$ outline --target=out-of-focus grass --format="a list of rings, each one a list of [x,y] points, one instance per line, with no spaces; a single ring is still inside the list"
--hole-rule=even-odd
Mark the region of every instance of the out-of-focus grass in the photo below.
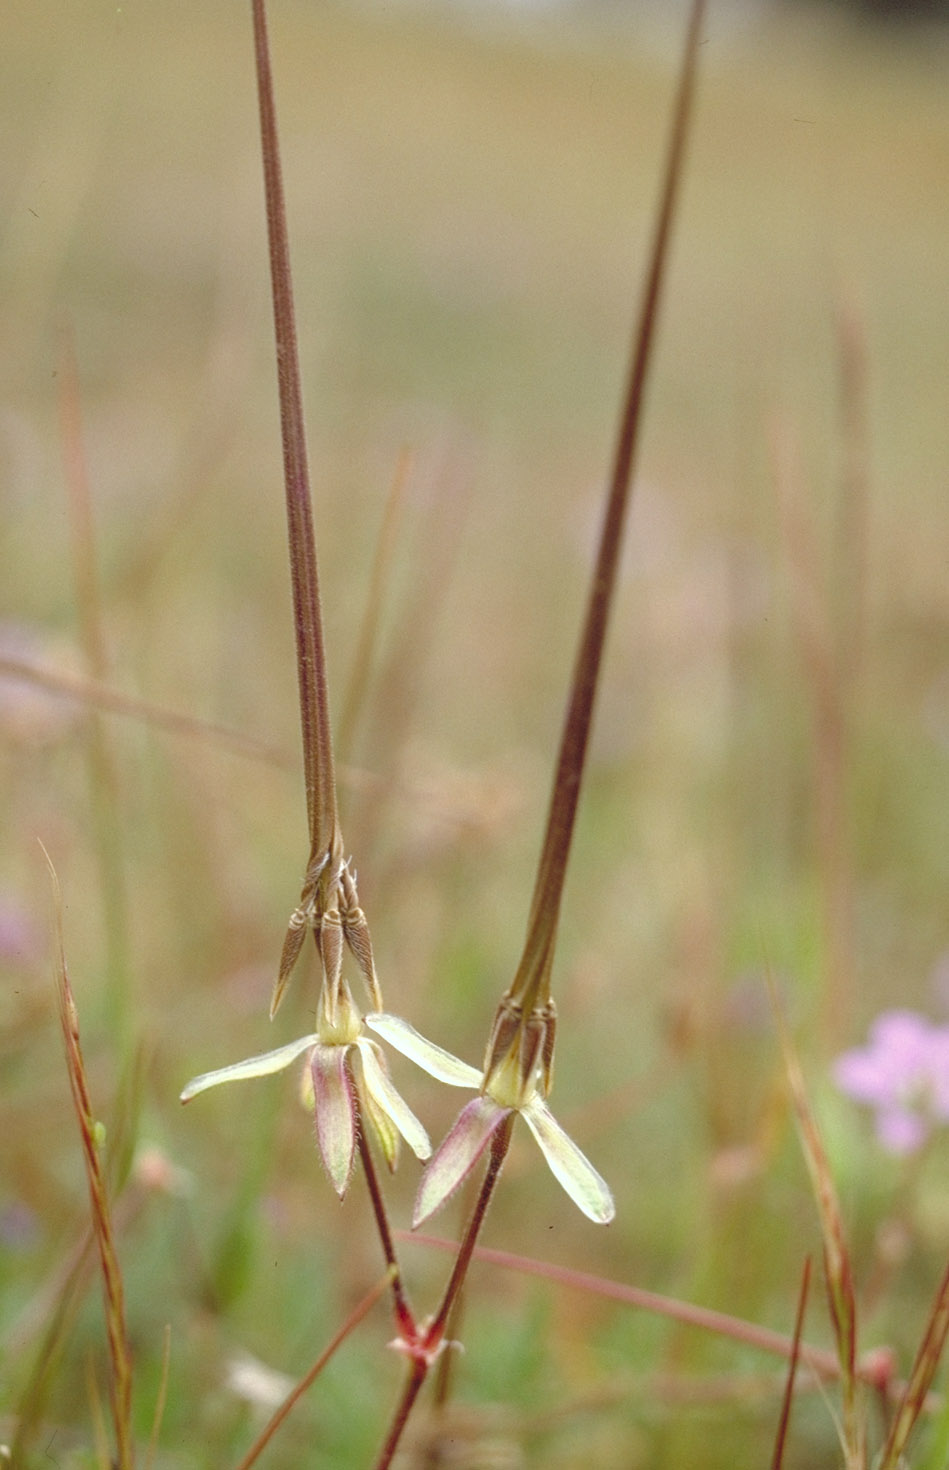
[[[577,1220],[527,1144],[515,1144],[488,1238],[790,1329],[803,1249],[816,1247],[812,1203],[779,1098],[777,1051],[760,981],[767,960],[785,984],[855,1237],[858,1284],[883,1270],[879,1226],[899,1220],[910,1254],[870,1313],[868,1335],[912,1353],[936,1276],[949,1202],[931,1158],[914,1193],[821,1079],[824,960],[808,687],[795,648],[769,438],[775,419],[796,428],[816,532],[828,548],[842,460],[834,318],[842,302],[863,322],[869,358],[870,496],[866,641],[847,776],[857,989],[848,1038],[884,1003],[946,1004],[930,987],[947,934],[946,411],[949,118],[932,46],[770,18],[730,31],[713,12],[627,558],[562,927],[557,1110],[614,1185],[619,1218],[607,1233]],[[300,980],[272,1030],[264,1015],[305,846],[249,21],[241,6],[39,5],[4,16],[0,396],[4,651],[79,669],[57,395],[62,321],[75,335],[113,684],[150,700],[255,734],[289,753],[282,768],[110,717],[128,904],[132,1027],[145,1048],[140,1142],[162,1149],[174,1173],[139,1168],[117,1208],[143,1439],[157,1390],[163,1326],[173,1328],[162,1467],[222,1466],[248,1445],[255,1414],[226,1386],[227,1365],[242,1351],[298,1375],[380,1269],[357,1194],[336,1207],[287,1078],[203,1098],[182,1114],[176,1093],[189,1076],[295,1035],[314,999]],[[273,3],[272,31],[290,210],[333,694],[340,707],[387,486],[404,442],[418,452],[374,689],[342,793],[388,1004],[473,1061],[518,954],[658,171],[672,64],[654,38],[564,32],[550,19],[480,27],[441,16]],[[85,1229],[83,1182],[59,1046],[38,835],[54,856],[65,891],[66,944],[95,1100],[107,1119],[126,1067],[105,1001],[103,902],[91,833],[86,715],[4,682],[1,899],[10,916],[0,1016],[4,1033],[0,1414],[12,1416],[37,1357],[55,1278]],[[724,1344],[476,1270],[458,1390],[474,1414],[459,1430],[546,1465],[752,1465],[769,1453],[779,1396],[691,1408],[648,1388],[652,1376],[761,1368],[760,1360]],[[269,1454],[271,1465],[366,1464],[398,1378],[381,1313],[301,1406]],[[34,1447],[78,1466],[91,1439],[87,1363],[103,1374],[98,1294],[90,1285],[54,1369]],[[834,1465],[833,1425],[818,1401],[796,1409],[788,1465]],[[396,1064],[397,1076],[436,1136],[456,1104]],[[433,1296],[444,1263],[407,1247],[416,1301]],[[415,1181],[411,1159],[394,1188],[405,1218]],[[827,1337],[814,1307],[807,1335]]]

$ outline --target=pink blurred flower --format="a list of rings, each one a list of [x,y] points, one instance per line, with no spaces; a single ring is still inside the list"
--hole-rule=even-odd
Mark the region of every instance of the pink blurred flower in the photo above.
[[[869,1046],[844,1052],[834,1063],[833,1074],[837,1086],[850,1097],[876,1110],[876,1132],[884,1148],[893,1153],[908,1154],[924,1145],[934,1124],[949,1121],[949,1026],[936,1026],[917,1013],[905,1009],[883,1012],[871,1027]]]

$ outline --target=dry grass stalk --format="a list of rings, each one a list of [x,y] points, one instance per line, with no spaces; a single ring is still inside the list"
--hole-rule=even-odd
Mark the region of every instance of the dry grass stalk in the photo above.
[[[107,981],[111,1013],[121,1050],[127,1053],[131,1038],[129,936],[126,865],[122,839],[123,826],[117,762],[101,717],[93,705],[88,716],[88,759],[94,843],[99,867],[107,952]],[[71,548],[79,629],[87,672],[96,682],[105,683],[109,669],[99,584],[92,500],[83,441],[79,383],[71,332],[65,330],[62,343],[60,411],[66,486],[71,528]]]
[[[357,637],[350,677],[337,727],[336,746],[345,759],[351,757],[354,734],[365,703],[374,652],[377,643],[384,595],[391,572],[399,521],[405,501],[405,493],[413,467],[414,456],[407,447],[400,454],[387,499],[372,566],[368,592]]]
[[[948,1266],[937,1292],[926,1328],[908,1381],[879,1462],[878,1470],[900,1470],[907,1445],[926,1404],[927,1397],[949,1333],[949,1268]]]
[[[57,875],[47,855],[53,885],[59,1007],[73,1104],[79,1126],[89,1191],[92,1224],[98,1248],[103,1284],[106,1326],[111,1370],[110,1395],[116,1443],[116,1464],[119,1470],[132,1470],[134,1459],[131,1425],[132,1364],[125,1320],[123,1277],[115,1245],[110,1203],[99,1147],[98,1130],[88,1089],[80,1043],[78,1014],[67,973],[62,930],[62,900]]]
[[[865,1470],[867,1459],[865,1422],[860,1399],[857,1354],[856,1304],[850,1255],[840,1205],[823,1142],[808,1096],[800,1064],[773,986],[772,995],[791,1098],[799,1135],[817,1207],[823,1246],[824,1277],[840,1369],[842,1408],[841,1436],[847,1470]]]
[[[787,1438],[797,1370],[800,1358],[803,1328],[810,1282],[811,1264],[809,1256],[805,1261],[802,1277],[788,1369],[771,1470],[781,1470]]]
[[[396,1273],[396,1267],[390,1267],[383,1276],[355,1307],[329,1344],[295,1386],[275,1412],[251,1448],[237,1466],[237,1470],[248,1470],[254,1464],[296,1404],[312,1385],[340,1346],[362,1321],[393,1283]]]
[[[167,733],[223,746],[244,757],[281,768],[288,768],[292,763],[289,755],[253,737],[238,731],[171,710],[117,690],[97,680],[49,668],[24,659],[1,655],[0,660],[0,677],[23,682],[68,700],[108,713],[136,720]]]

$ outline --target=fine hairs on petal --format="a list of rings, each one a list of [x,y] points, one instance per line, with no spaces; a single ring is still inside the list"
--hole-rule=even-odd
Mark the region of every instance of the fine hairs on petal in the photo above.
[[[482,1072],[435,1044],[429,1041],[407,1022],[400,1017],[384,1013],[374,1013],[365,1016],[365,1024],[396,1050],[402,1053],[437,1080],[452,1086],[481,1088]]]
[[[352,1173],[356,1139],[356,1100],[352,1081],[347,1064],[346,1048],[320,1045],[313,1049],[310,1062],[314,1088],[317,1138],[321,1155],[329,1178],[341,1200],[345,1196]]]
[[[413,1215],[413,1229],[417,1227],[446,1202],[475,1166],[487,1147],[493,1134],[510,1111],[501,1107],[488,1097],[478,1096],[466,1105],[423,1173]]]
[[[615,1216],[615,1205],[609,1186],[574,1142],[558,1123],[544,1103],[536,1099],[521,1111],[554,1176],[581,1211],[595,1223],[609,1224]]]
[[[198,1076],[190,1081],[180,1094],[180,1101],[185,1104],[200,1093],[224,1083],[267,1076],[285,1069],[304,1052],[310,1049],[319,1041],[319,1037],[313,1033],[268,1052]]]
[[[391,1121],[419,1159],[426,1160],[431,1156],[432,1149],[427,1132],[403,1099],[390,1080],[381,1051],[376,1044],[368,1040],[362,1040],[357,1045],[366,1089],[371,1099]]]

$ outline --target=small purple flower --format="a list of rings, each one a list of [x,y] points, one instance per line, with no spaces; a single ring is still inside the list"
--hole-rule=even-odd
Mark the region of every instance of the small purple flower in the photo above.
[[[872,1025],[869,1046],[844,1052],[834,1063],[833,1078],[842,1092],[876,1110],[876,1132],[884,1148],[895,1154],[908,1154],[922,1147],[935,1123],[949,1121],[949,1026],[936,1026],[917,1013],[905,1009],[883,1012]]]

